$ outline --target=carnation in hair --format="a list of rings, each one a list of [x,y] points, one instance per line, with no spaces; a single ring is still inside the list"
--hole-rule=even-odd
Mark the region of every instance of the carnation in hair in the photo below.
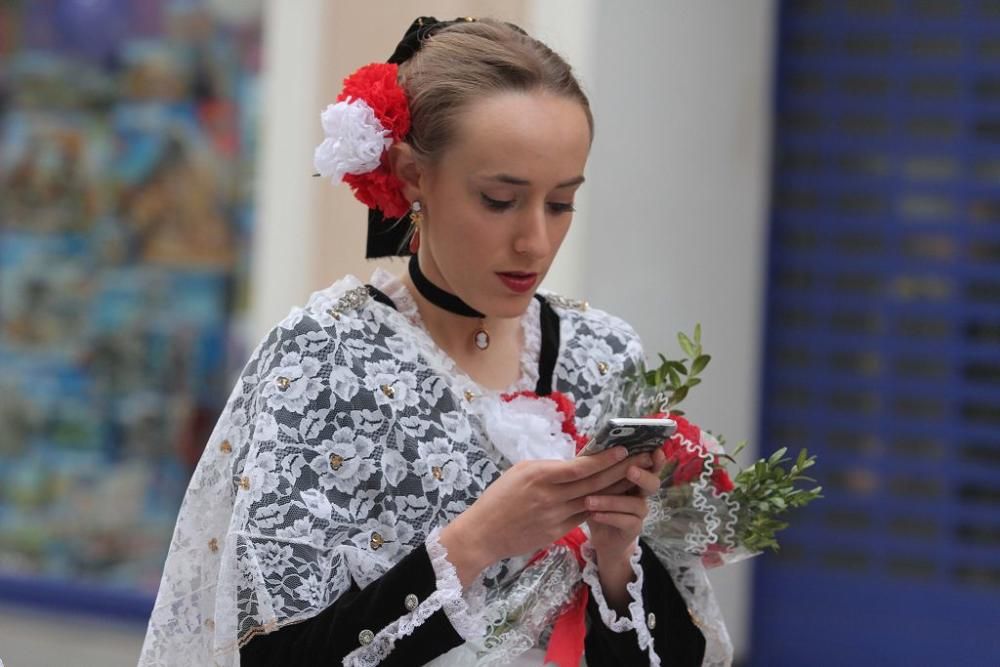
[[[408,212],[410,204],[402,194],[403,183],[387,168],[383,167],[361,175],[346,174],[343,179],[352,189],[356,198],[370,208],[378,208],[385,218],[400,218]]]
[[[336,101],[364,100],[367,105],[372,108],[381,125],[390,132],[393,139],[402,140],[410,130],[410,117],[408,104],[405,93],[398,82],[398,68],[396,64],[373,63],[360,68],[344,80],[342,91]]]
[[[346,174],[363,174],[380,167],[384,151],[393,143],[390,134],[381,124],[370,107],[360,99],[349,102],[342,101],[328,106],[320,116],[326,137],[314,151],[314,165],[318,174],[330,178],[333,183],[340,182]]]

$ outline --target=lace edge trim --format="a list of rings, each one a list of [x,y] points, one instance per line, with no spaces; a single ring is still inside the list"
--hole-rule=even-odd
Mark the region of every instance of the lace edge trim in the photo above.
[[[486,590],[481,573],[464,593],[456,570],[448,558],[447,550],[439,541],[441,529],[436,527],[428,536],[425,543],[437,580],[437,592],[442,594],[442,607],[456,631],[466,642],[482,638],[486,632],[486,623],[483,613],[485,605]]]
[[[481,575],[469,588],[467,601],[463,596],[463,590],[455,568],[447,558],[447,551],[439,540],[440,528],[435,528],[428,536],[425,543],[436,578],[436,590],[412,611],[389,624],[377,633],[369,644],[359,647],[345,657],[342,664],[346,667],[368,667],[378,664],[391,653],[397,641],[410,635],[439,609],[443,610],[458,634],[467,641],[485,636],[486,624],[482,612],[485,602],[486,591]]]
[[[648,653],[651,667],[660,667],[661,663],[654,649],[654,641],[646,623],[646,615],[642,595],[644,572],[640,562],[642,553],[641,548],[637,543],[629,559],[636,580],[625,585],[632,601],[628,604],[629,616],[620,616],[609,607],[600,584],[595,550],[589,540],[583,544],[582,553],[585,563],[582,575],[583,580],[588,584],[597,604],[602,621],[610,630],[619,633],[635,629],[639,647]]]

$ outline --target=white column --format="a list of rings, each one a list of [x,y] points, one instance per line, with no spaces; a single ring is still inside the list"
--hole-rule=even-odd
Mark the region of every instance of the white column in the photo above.
[[[320,103],[318,85],[324,64],[321,57],[322,22],[325,12],[323,0],[297,0],[293,2],[264,2],[264,33],[259,152],[257,158],[257,193],[250,292],[251,303],[247,335],[250,347],[296,304],[300,304],[315,287],[310,274],[311,244],[316,208],[311,156],[315,143]]]
[[[691,418],[736,440],[756,437],[757,425],[769,178],[771,79],[775,8],[773,0],[735,2],[675,0],[631,0],[614,3],[534,1],[534,31],[580,70],[595,113],[596,135],[576,227],[548,282],[557,290],[588,298],[594,305],[624,317],[637,328],[650,355],[658,351],[680,354],[674,334],[702,322],[706,348],[714,356],[704,380],[684,406]],[[711,573],[738,657],[748,652],[750,563],[733,565]]]
[[[597,93],[595,70],[598,53],[596,47],[596,22],[598,14],[596,0],[536,0],[529,4],[525,28],[568,61],[589,98]],[[586,184],[577,191],[574,202],[576,210],[571,227],[562,247],[545,280],[544,287],[569,297],[583,296],[586,252],[592,187]]]

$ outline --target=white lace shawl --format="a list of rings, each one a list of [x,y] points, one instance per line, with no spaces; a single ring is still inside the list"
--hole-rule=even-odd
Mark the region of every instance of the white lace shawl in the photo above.
[[[362,588],[381,576],[411,550],[428,543],[442,595],[429,597],[382,639],[401,636],[438,608],[444,608],[459,631],[474,634],[479,626],[467,593],[461,603],[449,586],[445,556],[433,550],[433,533],[467,508],[509,462],[484,437],[470,400],[498,400],[496,393],[484,392],[435,345],[421,323],[416,306],[400,280],[379,269],[370,282],[391,297],[398,311],[376,303],[353,275],[311,296],[305,308],[295,308],[257,347],[232,392],[195,471],[182,504],[139,665],[239,665],[238,648],[255,636],[315,616],[356,583]],[[579,430],[590,433],[612,404],[613,380],[642,357],[642,348],[631,326],[614,317],[551,295],[560,317],[561,346],[555,373],[555,388],[570,395],[577,404]],[[673,573],[702,628],[722,628],[705,634],[729,640],[707,581]],[[524,343],[521,378],[510,391],[535,388],[540,334],[535,300],[523,317]],[[483,572],[482,587],[498,585],[512,568],[504,561]]]

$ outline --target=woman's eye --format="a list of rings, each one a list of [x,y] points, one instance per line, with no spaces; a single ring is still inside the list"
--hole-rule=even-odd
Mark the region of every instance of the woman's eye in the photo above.
[[[550,202],[548,205],[551,212],[556,214],[571,213],[575,211],[574,205],[572,203],[568,203]]]
[[[494,199],[486,195],[481,193],[482,200],[485,206],[491,210],[498,211],[508,210],[514,204],[514,200],[504,200]]]

